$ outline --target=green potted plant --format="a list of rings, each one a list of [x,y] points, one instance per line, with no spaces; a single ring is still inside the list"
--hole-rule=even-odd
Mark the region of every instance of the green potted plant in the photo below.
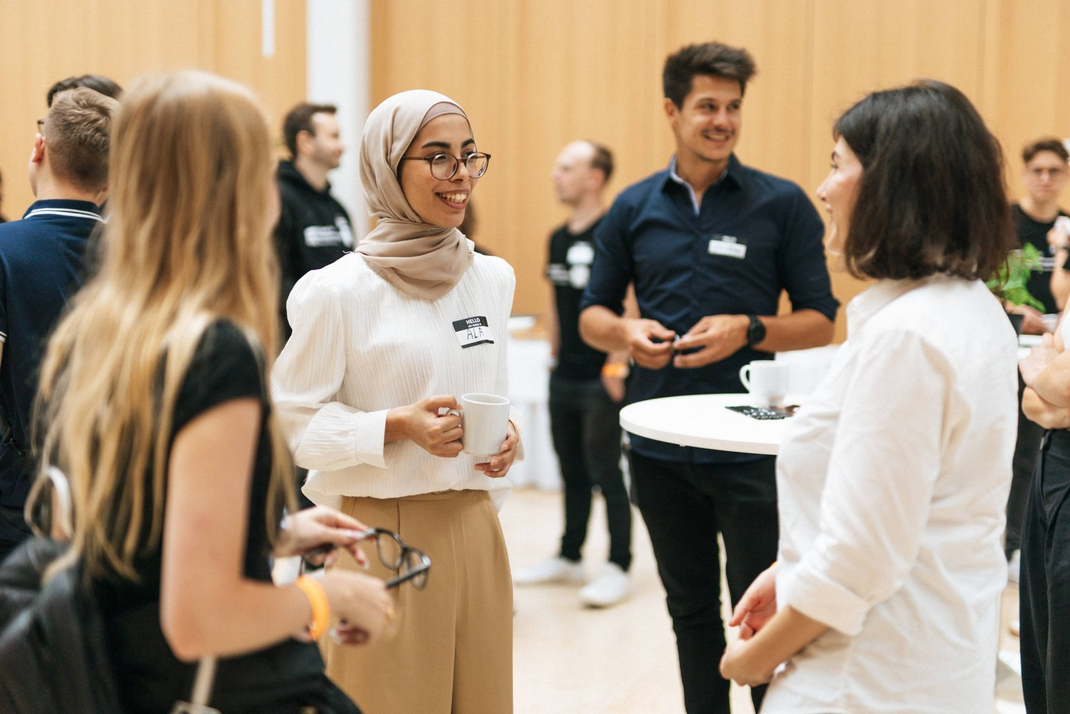
[[[1034,245],[1027,243],[1020,249],[1012,251],[996,276],[992,278],[986,283],[990,290],[1006,304],[1008,303],[1015,306],[1028,305],[1043,312],[1045,308],[1043,304],[1029,293],[1027,286],[1031,272],[1041,269],[1041,256],[1039,251]],[[1016,332],[1020,332],[1023,318],[1021,314],[1008,313]]]

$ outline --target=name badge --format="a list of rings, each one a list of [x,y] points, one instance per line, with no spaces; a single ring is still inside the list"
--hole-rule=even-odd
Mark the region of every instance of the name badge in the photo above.
[[[486,316],[475,316],[452,322],[455,333],[462,348],[466,349],[473,346],[486,343],[493,344],[494,342],[492,333],[489,328]]]
[[[718,235],[711,237],[708,246],[708,253],[712,255],[718,255],[738,259],[745,259],[747,248],[746,241],[734,236]]]

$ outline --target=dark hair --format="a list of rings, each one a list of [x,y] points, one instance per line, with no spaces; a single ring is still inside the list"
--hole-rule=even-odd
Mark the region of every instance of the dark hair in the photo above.
[[[666,59],[663,74],[663,89],[665,97],[671,99],[677,107],[681,108],[684,100],[691,90],[693,76],[698,75],[713,76],[738,81],[743,94],[747,83],[756,73],[756,64],[747,49],[730,47],[716,42],[687,45]]]
[[[591,167],[601,171],[604,176],[604,183],[608,183],[613,171],[614,165],[612,152],[602,144],[588,140],[587,143],[593,148],[594,152],[591,162]]]
[[[835,123],[833,137],[842,138],[862,163],[863,170],[844,248],[847,267],[854,277],[905,279],[918,278],[940,273],[971,279],[986,279],[994,274],[1016,244],[1003,179],[1001,147],[969,100],[956,88],[936,80],[920,80],[907,87],[872,93],[845,112]]]
[[[312,119],[313,115],[319,113],[335,114],[337,110],[336,105],[301,103],[292,108],[285,117],[283,123],[283,135],[285,143],[293,158],[297,157],[297,136],[302,130],[315,135]]]
[[[1051,152],[1057,155],[1064,162],[1070,161],[1070,155],[1062,141],[1052,137],[1047,137],[1030,143],[1025,146],[1022,151],[1023,162],[1027,164],[1033,159],[1036,154],[1045,151]]]
[[[122,92],[121,86],[109,78],[99,75],[88,74],[80,76],[74,76],[58,81],[47,91],[47,106],[51,107],[56,94],[65,91],[78,88],[86,88],[91,89],[113,99],[119,99]]]

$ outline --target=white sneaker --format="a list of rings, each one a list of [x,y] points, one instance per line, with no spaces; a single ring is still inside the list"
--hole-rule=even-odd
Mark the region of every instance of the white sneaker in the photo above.
[[[586,581],[582,563],[574,562],[559,556],[555,556],[546,559],[536,564],[517,571],[513,575],[514,584],[521,585],[544,584],[555,583],[578,584]]]
[[[1014,550],[1008,562],[1008,583],[1019,584],[1020,578],[1020,574],[1021,550]]]
[[[579,591],[579,599],[585,605],[591,607],[609,607],[622,601],[629,596],[631,589],[631,583],[629,575],[615,563],[607,562],[601,569],[597,577],[586,586]]]

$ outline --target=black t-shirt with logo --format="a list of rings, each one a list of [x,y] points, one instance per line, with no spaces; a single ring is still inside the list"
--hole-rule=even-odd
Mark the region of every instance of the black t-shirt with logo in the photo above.
[[[576,236],[569,232],[567,226],[563,226],[551,235],[546,276],[553,283],[559,330],[559,348],[556,375],[563,378],[581,380],[599,378],[606,355],[583,342],[579,335],[578,324],[581,299],[589,278],[595,253],[594,234],[601,219]]]
[[[1055,264],[1054,249],[1047,243],[1047,233],[1053,228],[1055,220],[1047,222],[1038,222],[1024,212],[1018,204],[1014,204],[1011,209],[1018,237],[1022,245],[1029,243],[1034,245],[1041,254],[1042,270],[1031,273],[1027,286],[1030,294],[1045,305],[1044,313],[1054,313],[1059,312],[1049,286]],[[1063,216],[1070,215],[1060,209],[1058,215]]]

